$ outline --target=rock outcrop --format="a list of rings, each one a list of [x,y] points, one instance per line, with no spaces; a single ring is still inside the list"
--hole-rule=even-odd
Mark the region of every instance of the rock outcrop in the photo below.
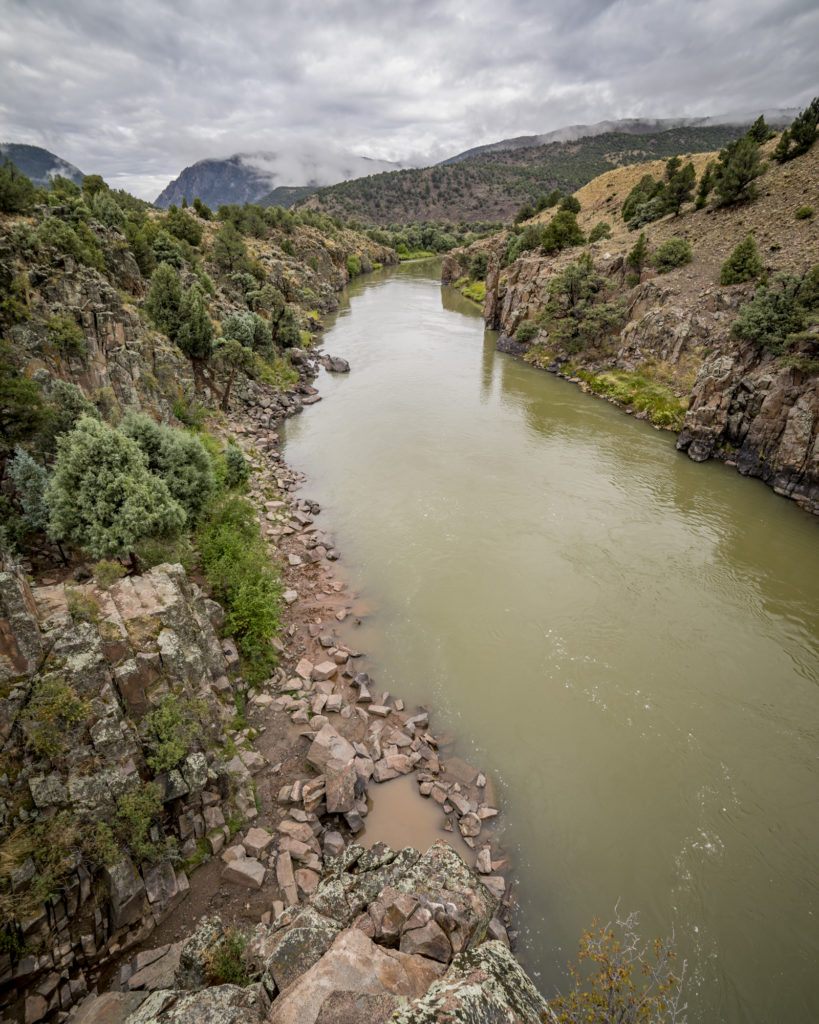
[[[205,1021],[233,1024],[265,1020],[273,1024],[380,1024],[396,1020],[409,1024],[470,1020],[480,1024],[537,1024],[552,1019],[548,1006],[504,944],[484,938],[498,900],[447,844],[439,841],[423,855],[409,848],[396,852],[381,844],[368,850],[352,845],[337,859],[330,859],[315,893],[300,906],[283,911],[272,925],[259,925],[242,955],[253,983],[244,989],[231,985],[207,986],[210,963],[229,934],[218,918],[205,919],[181,949],[173,986],[161,989],[162,971],[144,992],[110,993],[86,999],[74,1018],[77,1024],[101,1024],[117,1012],[124,1024],[183,1024]],[[167,947],[155,957],[148,951],[144,970],[172,955]]]

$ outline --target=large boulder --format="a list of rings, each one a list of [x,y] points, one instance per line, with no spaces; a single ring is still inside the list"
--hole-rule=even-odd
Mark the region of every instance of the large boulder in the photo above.
[[[556,1019],[546,1002],[506,946],[496,941],[490,941],[455,958],[444,976],[432,984],[427,992],[398,1011],[393,1018],[394,1024],[538,1024],[557,1024]]]
[[[328,951],[294,984],[274,1002],[269,1018],[270,1024],[379,1024],[392,1020],[395,1012],[407,999],[421,996],[441,974],[443,967],[429,960],[378,947],[358,929],[348,929],[337,937]]]

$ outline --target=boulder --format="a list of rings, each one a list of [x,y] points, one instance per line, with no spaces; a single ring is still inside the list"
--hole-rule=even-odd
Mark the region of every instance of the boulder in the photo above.
[[[142,917],[146,894],[145,885],[127,853],[115,865],[105,868],[103,874],[109,891],[111,923],[115,930],[133,923]]]
[[[421,996],[440,975],[443,968],[432,961],[375,946],[360,930],[352,928],[338,935],[329,950],[294,984],[275,1000],[268,1019],[271,1024],[330,1024],[334,1022],[356,1024],[379,1024],[392,1020],[392,1015],[407,999]]]
[[[255,955],[263,959],[264,970],[268,973],[280,991],[284,990],[309,970],[330,947],[341,928],[339,924],[308,907],[303,909],[294,907],[278,920],[285,925],[277,929],[261,947],[256,941]]]
[[[228,863],[222,873],[223,880],[228,881],[251,888],[261,888],[265,874],[265,867],[260,861],[252,857],[246,857],[236,859]]]
[[[394,1024],[461,1024],[467,1020],[470,1024],[557,1024],[557,1018],[508,949],[501,942],[489,941],[477,948],[456,956],[445,975],[431,985],[426,993],[403,1006],[393,1017]]]
[[[225,929],[220,918],[216,916],[201,919],[196,930],[183,945],[180,954],[179,965],[175,973],[175,988],[190,990],[202,988],[207,982],[207,966],[210,956],[214,950],[225,938]]]
[[[315,736],[307,754],[307,761],[319,771],[323,772],[328,762],[334,760],[345,764],[352,761],[355,757],[355,750],[351,744],[339,734],[330,724],[324,726]]]

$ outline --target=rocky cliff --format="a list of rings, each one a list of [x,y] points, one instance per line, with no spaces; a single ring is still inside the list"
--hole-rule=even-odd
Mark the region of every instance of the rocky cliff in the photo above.
[[[758,200],[733,207],[697,210],[687,206],[679,216],[668,216],[645,229],[652,250],[671,237],[686,239],[692,246],[694,260],[661,276],[647,264],[635,284],[625,258],[637,240],[620,219],[619,210],[630,189],[645,172],[662,176],[661,162],[606,173],[576,194],[582,208],[577,220],[586,232],[605,217],[612,237],[586,246],[608,298],[622,302],[622,318],[616,329],[585,348],[568,350],[544,328],[522,346],[509,343],[524,320],[536,322],[552,299],[548,284],[578,258],[580,250],[574,248],[549,257],[537,248],[502,268],[507,237],[477,244],[490,254],[484,313],[487,325],[502,331],[501,345],[536,364],[572,376],[580,372],[585,387],[592,389],[610,373],[639,373],[665,385],[681,404],[678,447],[698,462],[711,457],[723,458],[744,474],[759,477],[812,512],[819,513],[819,384],[814,326],[784,357],[734,336],[731,329],[741,307],[754,297],[755,283],[720,286],[720,267],[738,243],[753,233],[761,254],[765,278],[773,282],[777,273],[803,274],[819,262],[819,237],[814,219],[794,216],[800,207],[819,206],[819,147],[783,166],[772,164],[760,181]],[[453,257],[444,268],[444,275],[458,276],[458,262]],[[693,157],[696,168],[703,169],[709,154]],[[548,211],[539,218],[546,224],[551,215]]]

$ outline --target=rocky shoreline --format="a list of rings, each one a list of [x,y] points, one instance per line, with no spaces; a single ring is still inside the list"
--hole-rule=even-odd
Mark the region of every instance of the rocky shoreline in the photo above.
[[[480,934],[509,949],[513,891],[496,827],[498,814],[488,777],[459,758],[431,730],[427,708],[408,709],[400,698],[380,690],[367,668],[365,655],[339,639],[338,628],[349,617],[357,618],[357,602],[338,573],[339,553],[330,534],[318,526],[319,504],[301,496],[302,477],[284,463],[276,428],[282,419],[321,399],[313,383],[320,362],[333,372],[347,372],[347,364],[320,352],[299,362],[299,384],[287,394],[250,383],[240,390],[243,410],[225,421],[223,431],[242,447],[252,468],[250,494],[272,557],[281,562],[286,609],[277,670],[253,693],[241,682],[235,643],[215,636],[225,616],[177,566],[158,566],[143,577],[125,578],[106,590],[82,583],[83,598],[99,605],[103,621],[82,626],[80,673],[87,673],[89,648],[118,744],[109,775],[97,780],[116,794],[137,785],[136,755],[122,739],[133,730],[126,713],[145,714],[148,689],[174,655],[178,672],[220,722],[213,736],[233,757],[192,754],[181,770],[159,779],[184,867],[166,860],[142,872],[127,856],[105,875],[106,890],[97,902],[79,864],[74,905],[60,898],[24,927],[26,946],[66,950],[59,963],[50,953],[7,960],[0,979],[3,1002],[29,1024],[69,1016],[81,1022],[125,1018],[105,1016],[113,993],[129,994],[128,1010],[152,992],[172,986],[187,936],[202,918],[220,914],[226,931],[281,930],[321,891],[340,859],[350,865],[370,856],[355,839],[365,829],[370,797],[391,780],[412,777],[417,782],[417,805],[440,807],[440,834],[452,833],[474,857],[474,871],[446,847],[493,909]],[[48,646],[71,645],[76,627],[68,610],[75,584],[57,580],[29,589],[23,577],[5,574],[2,601],[20,612],[10,618],[18,646],[34,665]],[[423,914],[407,931],[406,948],[419,957],[446,964],[465,949],[464,942]],[[55,778],[27,780],[40,814],[53,805],[74,807],[75,783]],[[96,790],[87,792],[88,814],[106,795]],[[382,859],[407,856],[376,843]],[[13,689],[5,721],[13,720]],[[158,1013],[139,1020],[171,1020]],[[244,710],[232,722],[231,706]]]

